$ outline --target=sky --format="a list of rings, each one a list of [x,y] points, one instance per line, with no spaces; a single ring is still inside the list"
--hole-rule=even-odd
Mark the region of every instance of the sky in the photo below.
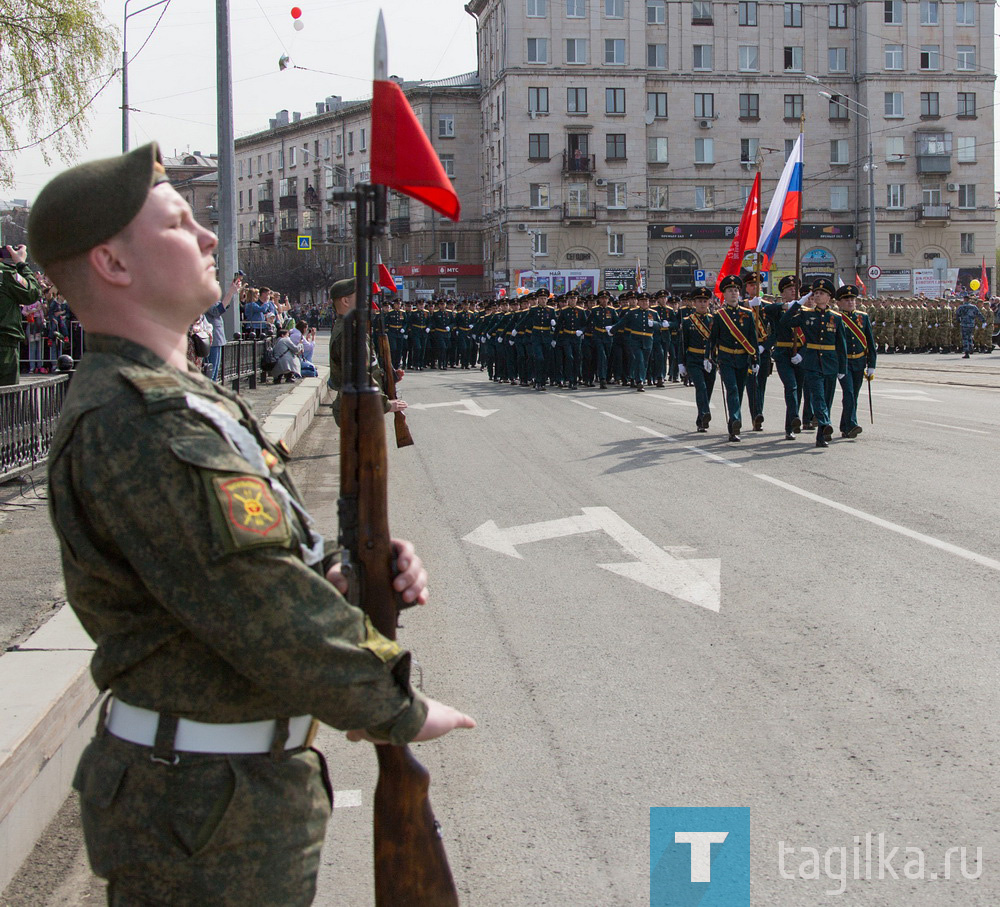
[[[388,41],[389,73],[408,80],[439,79],[477,69],[475,19],[464,11],[464,0],[230,0],[234,126],[236,137],[265,129],[278,110],[300,111],[304,117],[315,114],[315,103],[332,94],[351,100],[371,97],[373,39],[379,10],[384,12]],[[162,18],[145,47],[129,63],[129,106],[139,112],[130,113],[130,148],[157,139],[165,156],[186,151],[217,152],[216,103],[215,6],[214,0],[169,0]],[[87,136],[74,163],[121,153],[121,78],[116,77],[94,103]],[[15,186],[0,188],[0,198],[23,198],[31,202],[50,177],[69,166],[56,159],[48,166],[37,149],[14,156]],[[130,57],[143,46],[164,5],[129,17],[127,41]],[[98,0],[111,29],[121,38],[125,0]],[[279,70],[280,55],[289,54],[292,64],[306,68]],[[292,6],[301,8],[302,31],[293,29]],[[129,0],[129,12],[140,10],[156,0]],[[31,142],[35,136],[22,135],[22,142]]]

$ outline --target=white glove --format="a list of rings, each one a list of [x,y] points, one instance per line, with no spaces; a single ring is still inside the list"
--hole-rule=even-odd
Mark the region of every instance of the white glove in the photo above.
[[[873,367],[869,367],[865,369],[865,372],[866,376],[870,378],[874,376],[875,370]]]
[[[428,327],[429,328],[425,328],[425,332],[428,333],[432,332],[430,331],[432,330]]]
[[[612,334],[612,327],[610,326],[606,326],[605,329],[608,335],[611,336]]]
[[[446,330],[450,333],[452,331],[452,327],[450,326],[446,326]]]
[[[664,328],[669,328],[670,321],[665,320],[661,322],[661,326]]]
[[[679,364],[678,367],[679,374],[683,377],[687,375],[687,370],[685,364]]]
[[[759,296],[756,296],[748,301],[748,305],[751,307],[756,307],[761,305],[761,300]]]
[[[557,344],[555,340],[552,340],[550,344],[552,348],[555,348]]]
[[[758,351],[760,355],[764,354],[765,350],[764,346],[762,345],[758,345]]]
[[[577,337],[581,337],[583,336],[583,332],[582,330],[578,330],[575,332]]]
[[[838,374],[837,376],[838,380],[843,380],[845,377],[845,375],[843,374]]]
[[[402,338],[407,336],[407,333],[405,331],[401,333]]]
[[[812,292],[811,290],[799,299],[797,301],[800,306],[802,306],[811,298]]]
[[[707,358],[703,360],[703,367],[705,371],[709,373],[713,370],[714,364],[710,359]]]
[[[510,340],[508,341],[509,345],[513,346],[514,345],[514,341],[512,340]]]
[[[556,321],[557,320],[554,319],[550,320],[550,325],[553,327],[557,326],[556,325]]]
[[[751,369],[751,371],[754,376],[758,375],[760,367],[758,364],[754,364]]]
[[[517,336],[517,332],[516,330],[512,330],[511,333],[511,337],[515,337]]]
[[[803,358],[801,354],[797,353],[791,357],[790,361],[793,365],[797,365],[801,363]]]

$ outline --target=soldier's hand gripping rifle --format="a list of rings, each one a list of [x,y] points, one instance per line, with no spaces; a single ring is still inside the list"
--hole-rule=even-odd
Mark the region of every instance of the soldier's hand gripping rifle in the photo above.
[[[377,355],[382,364],[384,379],[384,392],[389,400],[398,400],[396,389],[396,375],[391,355],[385,323],[384,314],[380,306],[375,322],[375,338]],[[397,410],[394,414],[394,429],[397,448],[414,445],[414,442],[403,412]]]
[[[389,533],[387,509],[387,452],[381,392],[370,377],[367,344],[370,314],[368,264],[368,240],[385,228],[385,187],[363,184],[339,193],[345,201],[357,202],[357,307],[345,317],[344,380],[341,397],[341,493],[339,508],[342,569],[350,585],[349,599],[364,610],[377,630],[385,637],[395,640],[399,603],[392,585],[394,577],[394,553]],[[374,859],[376,906],[384,907],[453,907],[459,903],[440,832],[428,799],[429,775],[406,746],[376,745],[379,773],[374,802]]]

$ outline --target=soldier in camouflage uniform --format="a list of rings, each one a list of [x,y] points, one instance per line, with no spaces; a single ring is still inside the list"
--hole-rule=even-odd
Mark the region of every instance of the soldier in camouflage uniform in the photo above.
[[[0,259],[0,386],[12,386],[19,382],[19,355],[20,345],[25,339],[21,306],[34,304],[42,297],[42,289],[34,273],[26,262],[27,253],[24,245],[15,247],[5,246],[8,258]]]
[[[415,692],[409,682],[409,655],[377,632],[364,614],[343,599],[337,589],[346,586],[286,470],[287,453],[269,442],[243,400],[187,367],[187,326],[219,296],[213,259],[217,238],[194,221],[190,207],[167,181],[155,143],[120,157],[84,164],[53,179],[30,211],[29,236],[35,257],[63,290],[88,333],[87,349],[66,398],[49,458],[50,513],[61,548],[68,600],[97,646],[91,669],[98,688],[112,693],[101,709],[97,734],[82,756],[75,779],[90,863],[107,881],[111,905],[308,905],[313,899],[331,791],[322,755],[312,748],[313,716],[358,738],[397,742],[434,737],[474,721]],[[395,588],[410,603],[426,600],[426,575],[408,543],[397,543],[400,569]]]

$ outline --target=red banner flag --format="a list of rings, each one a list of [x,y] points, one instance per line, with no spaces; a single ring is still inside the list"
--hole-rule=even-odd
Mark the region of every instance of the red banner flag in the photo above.
[[[864,294],[867,295],[867,288],[866,286],[860,277],[859,273],[856,270],[856,283],[861,289]]]
[[[395,282],[388,268],[379,259],[377,269],[378,274],[377,278],[377,282],[380,287],[386,291],[394,294],[397,290]]]
[[[373,84],[371,177],[372,183],[384,185],[420,201],[453,221],[459,221],[460,203],[454,188],[428,138],[398,84],[388,80],[375,80]]]
[[[985,262],[985,257],[983,257],[982,264],[979,293],[979,298],[982,300],[986,300],[989,296],[989,284]]]
[[[755,248],[760,235],[760,172],[756,176],[742,215],[739,227],[721,268],[720,268],[715,286],[715,294],[720,295],[719,286],[723,278],[732,274],[739,275],[744,257],[748,249]]]

